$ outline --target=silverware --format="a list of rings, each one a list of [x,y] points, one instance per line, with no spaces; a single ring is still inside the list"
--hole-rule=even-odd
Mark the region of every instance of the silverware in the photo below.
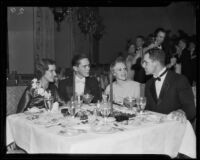
[[[58,126],[63,124],[61,123],[57,123],[55,124],[47,125],[44,127],[49,128],[54,126]]]
[[[124,128],[114,127],[112,128],[116,129],[120,131],[124,131],[125,129]]]

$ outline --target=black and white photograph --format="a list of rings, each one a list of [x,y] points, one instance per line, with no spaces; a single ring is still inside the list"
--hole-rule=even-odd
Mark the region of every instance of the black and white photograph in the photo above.
[[[50,0],[43,4],[30,2],[26,3],[5,3],[1,12],[3,19],[1,35],[5,35],[2,47],[5,57],[2,61],[5,66],[5,89],[4,103],[1,103],[1,115],[4,119],[1,123],[1,140],[6,149],[1,149],[5,157],[23,155],[67,155],[84,157],[91,156],[95,159],[112,156],[124,158],[128,157],[172,159],[194,159],[198,158],[197,143],[197,135],[198,129],[196,128],[198,99],[198,67],[197,59],[199,51],[197,15],[199,16],[199,1],[164,1],[148,3],[136,2],[118,4],[111,0],[99,3],[65,3],[60,4]]]

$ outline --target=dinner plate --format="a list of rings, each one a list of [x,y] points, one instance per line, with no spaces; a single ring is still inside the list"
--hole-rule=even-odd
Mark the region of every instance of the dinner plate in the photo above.
[[[109,134],[114,133],[120,130],[118,130],[118,129],[112,126],[108,125],[98,125],[100,126],[95,126],[91,127],[92,132],[100,134]]]
[[[149,115],[144,118],[145,121],[156,122],[161,122],[162,117],[157,115]]]
[[[50,125],[58,123],[59,120],[55,118],[51,119],[40,118],[42,119],[37,119],[34,123],[34,124],[43,125]]]
[[[63,129],[58,132],[58,136],[59,135],[63,136],[68,137],[76,136],[82,133],[80,130],[76,129],[70,129],[66,128],[68,129]]]

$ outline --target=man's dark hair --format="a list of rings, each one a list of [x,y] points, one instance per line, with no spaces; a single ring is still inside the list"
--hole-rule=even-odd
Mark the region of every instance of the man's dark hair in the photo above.
[[[184,37],[185,38],[180,38],[179,41],[181,41],[185,43],[187,47],[188,41],[188,39]]]
[[[145,54],[149,53],[149,55],[150,59],[159,61],[161,65],[162,64],[164,67],[165,65],[165,52],[163,50],[155,48],[152,49],[145,53]]]
[[[166,34],[166,32],[164,28],[157,28],[154,33],[155,37],[157,37],[157,34],[160,32],[162,32]]]
[[[72,59],[72,63],[71,61],[72,65],[72,67],[75,66],[79,66],[80,62],[80,60],[87,58],[88,60],[88,57],[84,54],[78,54],[74,55],[74,57]]]
[[[136,37],[136,39],[139,38],[143,40],[143,42],[145,38],[143,37],[145,36],[139,35]]]

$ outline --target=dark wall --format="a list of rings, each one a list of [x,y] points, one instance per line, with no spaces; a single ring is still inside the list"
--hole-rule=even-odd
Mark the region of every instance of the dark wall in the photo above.
[[[190,35],[196,33],[196,26],[195,17],[192,6],[191,6],[186,3],[182,2],[183,3],[173,3],[166,7],[100,7],[100,15],[103,17],[106,28],[106,33],[100,42],[100,52],[99,57],[100,63],[108,63],[116,57],[118,52],[125,52],[126,41],[130,38],[134,39],[138,35],[148,36],[147,35],[154,32],[156,28],[161,27],[172,30],[172,34],[177,33],[178,28],[183,30]]]
[[[33,7],[23,7],[24,9],[24,13],[20,15],[15,14],[17,13],[12,13],[8,7],[8,42],[9,50],[8,48],[9,66],[9,71],[11,72],[15,70],[19,73],[28,74],[33,73],[34,71],[33,48]],[[15,7],[17,10],[21,7]]]

